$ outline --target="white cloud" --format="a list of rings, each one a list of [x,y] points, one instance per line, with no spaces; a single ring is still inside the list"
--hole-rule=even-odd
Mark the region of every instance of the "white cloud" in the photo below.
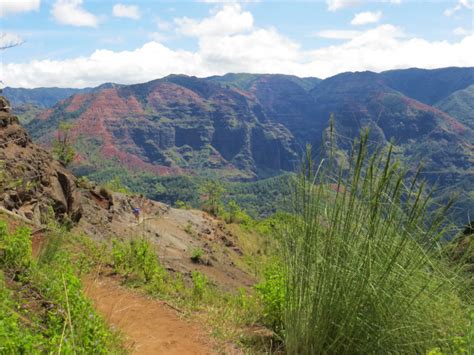
[[[225,5],[202,21],[191,20],[194,26],[186,27],[186,35],[196,36],[197,46],[196,50],[171,49],[162,43],[166,38],[160,32],[149,35],[153,40],[136,49],[127,51],[97,50],[88,56],[54,61],[50,60],[32,61],[28,63],[3,63],[3,80],[7,86],[33,87],[46,86],[75,87],[95,86],[105,82],[117,82],[127,84],[144,82],[174,73],[200,76],[221,75],[228,72],[281,73],[324,78],[341,72],[366,70],[379,71],[408,67],[435,68],[450,66],[474,66],[474,58],[471,54],[474,43],[474,35],[468,35],[454,42],[442,41],[429,41],[419,38],[410,38],[400,28],[390,25],[382,25],[363,31],[350,31],[332,30],[322,31],[317,34],[326,38],[341,39],[339,43],[312,50],[303,49],[300,44],[282,35],[275,28],[260,28],[253,25],[253,18],[243,21],[241,15],[246,13],[239,7],[233,8],[231,17],[238,20],[234,24],[224,23],[220,17],[225,7],[235,5]]]
[[[97,17],[91,13],[85,10],[81,7],[83,0],[57,0],[54,4],[52,8],[51,12],[53,16],[57,22],[62,24],[76,26],[93,27],[97,27],[99,22]]]
[[[327,5],[329,11],[336,11],[344,8],[351,7],[361,4],[361,0],[326,0]]]
[[[128,18],[136,20],[140,19],[141,15],[138,6],[132,5],[126,5],[118,3],[114,5],[112,10],[112,14],[116,17]]]
[[[357,6],[362,4],[372,2],[368,0],[326,0],[326,3],[329,11],[337,11],[341,9]],[[401,4],[402,0],[378,0],[378,2],[384,3],[397,4],[395,5]]]
[[[473,0],[458,0],[458,1],[454,7],[447,8],[444,12],[444,15],[449,17],[450,16],[454,15],[457,12],[463,9],[473,10],[474,8],[474,4]]]
[[[40,0],[2,0],[0,3],[0,18],[8,14],[13,14],[22,12],[37,11],[40,7]]]
[[[351,39],[355,37],[361,33],[359,31],[347,30],[324,30],[316,33],[315,36],[323,38],[332,39]]]
[[[258,3],[262,1],[260,0],[199,0],[196,2],[207,3],[219,4],[226,3]]]
[[[357,13],[354,17],[351,22],[352,25],[362,25],[379,22],[382,16],[382,12],[381,11],[373,12],[368,11],[366,12]]]
[[[175,19],[175,23],[178,28],[178,32],[184,35],[193,37],[208,36],[218,36],[235,34],[251,30],[253,27],[253,17],[251,13],[247,11],[242,11],[240,4],[227,4],[215,12],[212,17],[208,17],[201,21],[199,21],[185,17]]]
[[[160,17],[156,17],[156,24],[159,30],[160,29],[162,31],[167,31],[171,30],[172,26],[172,24],[171,23],[161,19]]]
[[[469,30],[462,27],[458,27],[453,30],[453,34],[459,36],[466,36],[473,35],[474,33],[473,29]]]
[[[5,32],[7,33],[0,33],[0,49],[4,48],[3,49],[16,46],[21,44],[23,41],[21,37],[13,33]]]

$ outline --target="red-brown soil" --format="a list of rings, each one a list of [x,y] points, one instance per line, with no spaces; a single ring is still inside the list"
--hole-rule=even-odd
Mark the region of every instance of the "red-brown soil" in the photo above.
[[[124,337],[126,347],[134,354],[173,355],[194,355],[215,354],[210,336],[196,324],[180,318],[177,312],[163,303],[119,286],[116,282],[108,278],[86,278],[84,282],[86,295],[91,299],[96,309],[112,327],[120,331]]]

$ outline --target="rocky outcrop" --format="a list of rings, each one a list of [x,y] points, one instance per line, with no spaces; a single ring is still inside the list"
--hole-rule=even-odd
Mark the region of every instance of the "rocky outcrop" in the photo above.
[[[82,214],[81,197],[76,185],[76,179],[58,162],[52,158],[51,154],[33,143],[25,130],[19,123],[18,118],[11,114],[8,101],[0,96],[0,205],[6,209],[16,213],[36,223],[44,223],[54,212],[54,217],[60,220],[69,220],[73,222],[78,222]]]

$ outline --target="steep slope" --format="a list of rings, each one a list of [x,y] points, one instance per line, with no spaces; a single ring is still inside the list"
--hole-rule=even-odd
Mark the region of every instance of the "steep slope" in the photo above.
[[[17,117],[10,114],[8,102],[0,96],[0,206],[27,218],[37,223],[47,220],[50,215],[49,207],[51,207],[56,217],[61,220],[69,219],[77,222],[81,217],[83,211],[80,202],[80,195],[76,187],[76,179],[58,162],[52,159],[48,152],[33,144],[26,131],[20,125]]]
[[[33,105],[42,108],[47,108],[53,106],[58,102],[77,93],[90,91],[90,88],[83,89],[67,88],[37,88],[31,89],[7,87],[3,89],[3,94],[10,102],[14,108],[27,104]]]
[[[8,99],[14,110],[27,104],[41,108],[48,108],[53,106],[60,101],[78,93],[86,93],[106,88],[120,87],[120,84],[106,83],[94,88],[82,88],[84,89],[68,88],[45,87],[29,89],[23,88],[17,88],[7,87],[2,90],[2,95]]]
[[[81,150],[82,158],[90,164],[94,158],[89,155],[91,146],[96,147],[101,156],[111,159],[116,158],[130,168],[138,168],[162,174],[178,172],[182,169],[216,169],[232,175],[251,177],[261,171],[291,170],[296,159],[292,134],[282,125],[270,124],[261,107],[251,95],[236,89],[228,89],[214,83],[192,77],[180,76],[172,76],[143,84],[101,90],[87,94],[78,94],[61,102],[41,116],[41,120],[34,121],[29,127],[34,137],[45,143],[50,139],[60,120],[73,121],[73,131],[81,145],[89,147],[89,151]]]
[[[306,143],[310,143],[319,150],[331,114],[334,115],[339,147],[346,151],[362,127],[371,128],[371,140],[380,145],[395,142],[397,154],[413,167],[423,159],[428,180],[438,183],[441,189],[440,195],[447,195],[445,188],[455,186],[469,186],[474,156],[472,143],[474,139],[471,101],[474,68],[446,68],[433,70],[410,69],[389,71],[378,74],[371,72],[344,73],[321,81],[315,78],[300,78],[286,75],[232,74],[201,79],[179,75],[175,75],[143,84],[108,88],[85,94],[78,94],[63,101],[42,114],[41,119],[27,126],[35,138],[44,144],[48,144],[59,122],[65,120],[74,123],[74,133],[84,175],[118,163],[133,171],[144,170],[158,174],[195,173],[201,175],[214,174],[235,179],[262,178],[295,168]]]
[[[365,72],[342,74],[326,80],[319,85],[313,92],[321,117],[328,117],[330,113],[334,114],[336,130],[342,136],[341,143],[345,149],[351,139],[357,136],[362,127],[369,127],[371,131],[371,139],[382,145],[391,141],[397,146],[398,150],[411,166],[424,159],[426,165],[426,170],[433,173],[425,175],[432,181],[440,179],[440,173],[445,174],[441,179],[442,183],[453,183],[460,175],[473,174],[474,159],[473,152],[474,132],[454,118],[440,110],[405,96],[386,85],[384,79],[375,73]]]
[[[412,68],[413,69],[393,70],[384,72],[380,74],[385,80],[387,85],[400,92],[412,98],[429,105],[432,105],[458,90],[462,90],[470,85],[474,84],[474,68],[465,68],[451,67],[431,70]]]
[[[201,211],[173,209],[168,205],[140,197],[113,193],[96,185],[80,187],[76,178],[59,163],[53,159],[50,153],[33,143],[27,133],[18,122],[17,118],[8,112],[8,102],[0,96],[0,163],[3,167],[0,171],[0,210],[39,227],[54,219],[68,224],[77,235],[86,235],[96,240],[109,240],[116,237],[127,240],[139,237],[145,237],[159,246],[158,254],[166,268],[187,276],[197,270],[205,274],[220,288],[233,290],[243,286],[249,286],[254,282],[254,278],[243,262],[244,255],[238,244],[238,239],[223,223]],[[196,263],[191,260],[191,252],[195,249],[202,250],[204,263]],[[134,207],[141,207],[141,217],[137,224],[133,211]]]
[[[435,107],[447,113],[465,125],[474,130],[474,84],[465,89],[456,91],[436,104]]]

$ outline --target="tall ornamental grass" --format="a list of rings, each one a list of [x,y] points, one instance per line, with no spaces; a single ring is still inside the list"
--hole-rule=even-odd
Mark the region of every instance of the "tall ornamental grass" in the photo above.
[[[408,172],[392,156],[391,148],[374,151],[368,148],[368,131],[355,144],[351,154],[335,173],[331,157],[315,166],[309,149],[300,175],[295,184],[294,201],[294,213],[281,230],[282,249],[286,279],[286,294],[283,309],[283,337],[288,354],[325,354],[424,353],[434,346],[444,346],[465,327],[459,292],[459,280],[455,273],[446,266],[439,255],[439,242],[444,232],[444,216],[449,204],[436,212],[430,212],[430,196],[423,183],[418,181],[418,173]]]

